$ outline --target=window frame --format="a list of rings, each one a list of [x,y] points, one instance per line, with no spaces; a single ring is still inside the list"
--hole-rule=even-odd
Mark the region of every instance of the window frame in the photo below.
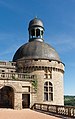
[[[46,81],[44,84],[44,101],[53,101],[53,85],[50,81]]]

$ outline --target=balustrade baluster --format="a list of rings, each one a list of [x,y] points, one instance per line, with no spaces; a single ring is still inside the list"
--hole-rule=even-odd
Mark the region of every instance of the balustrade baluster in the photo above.
[[[42,105],[40,103],[40,110],[42,110]]]
[[[56,106],[56,114],[58,114],[58,106]]]
[[[63,106],[55,105],[51,105],[43,104],[35,103],[34,105],[34,109],[39,110],[37,109],[44,111],[57,114],[57,115],[61,115],[69,117],[74,117],[75,119],[75,107]]]
[[[47,105],[47,110],[49,113],[49,105]]]
[[[69,106],[68,111],[68,116],[71,116],[71,108]]]

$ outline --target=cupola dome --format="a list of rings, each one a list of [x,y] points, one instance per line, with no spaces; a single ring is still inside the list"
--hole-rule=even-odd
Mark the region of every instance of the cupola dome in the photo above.
[[[33,41],[34,40],[43,42],[43,38],[44,30],[43,22],[39,19],[37,18],[35,18],[29,22],[29,28],[28,26],[29,36],[29,42]]]
[[[43,36],[44,30],[43,22],[39,19],[37,18],[32,19],[29,23],[28,32],[29,30],[29,42],[21,46],[16,52],[13,58],[13,61],[15,61],[23,59],[25,60],[27,59],[31,60],[29,59],[43,59],[47,60],[45,59],[50,60],[55,60],[61,62],[58,54],[54,48],[50,45],[44,42]]]

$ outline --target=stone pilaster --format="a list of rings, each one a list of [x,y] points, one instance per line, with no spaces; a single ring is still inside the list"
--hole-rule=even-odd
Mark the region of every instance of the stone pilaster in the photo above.
[[[14,109],[22,109],[22,93],[18,92],[15,92],[14,97]]]

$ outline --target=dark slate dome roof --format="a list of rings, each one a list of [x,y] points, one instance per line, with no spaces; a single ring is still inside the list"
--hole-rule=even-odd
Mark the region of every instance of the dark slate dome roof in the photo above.
[[[13,61],[16,61],[20,59],[44,59],[55,60],[60,61],[60,59],[57,53],[53,47],[46,43],[37,41],[31,41],[33,42],[29,42],[21,46],[16,52],[13,58]]]

